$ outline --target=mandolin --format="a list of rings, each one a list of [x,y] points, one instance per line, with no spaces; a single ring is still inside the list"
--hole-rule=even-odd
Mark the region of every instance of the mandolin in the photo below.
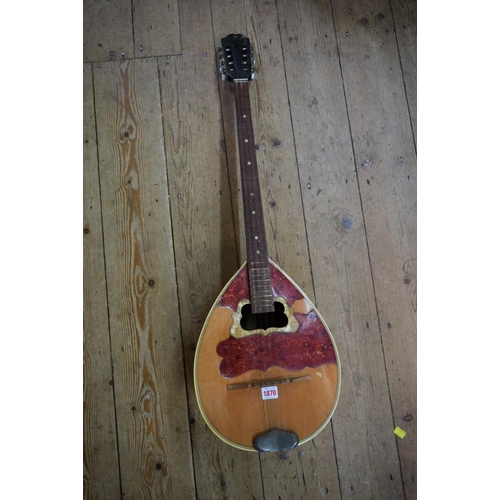
[[[254,77],[255,64],[249,38],[238,34],[231,34],[221,40],[220,65],[223,80],[234,83],[234,90],[247,256],[247,260],[226,285],[212,307],[203,327],[196,349],[194,365],[195,392],[200,411],[209,428],[223,441],[242,450],[268,452],[292,449],[315,437],[329,422],[338,401],[340,384],[340,369],[338,353],[332,334],[313,304],[285,272],[268,257],[250,106],[249,83]]]

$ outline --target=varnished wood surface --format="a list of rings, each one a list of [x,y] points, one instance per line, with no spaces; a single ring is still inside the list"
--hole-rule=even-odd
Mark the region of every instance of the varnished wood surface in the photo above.
[[[130,3],[85,2],[84,61],[85,91],[85,221],[85,345],[84,498],[315,499],[319,498],[366,499],[416,498],[416,86],[416,2],[368,2],[207,0],[178,2],[142,2],[143,12],[135,14]],[[222,83],[216,66],[218,39],[232,32],[248,35],[254,44],[258,78],[249,85],[269,256],[283,268],[316,304],[331,330],[341,332],[336,339],[342,363],[342,391],[333,421],[315,438],[292,452],[262,455],[237,450],[219,440],[206,426],[197,407],[193,379],[194,349],[206,316],[223,287],[246,258],[232,84]],[[396,425],[408,432],[403,440],[393,434]],[[151,16],[165,21],[147,24]]]
[[[277,364],[270,367],[263,372],[255,369],[248,370],[230,379],[224,378],[219,371],[220,358],[216,354],[218,345],[230,338],[229,332],[237,304],[230,306],[227,297],[231,295],[234,284],[240,282],[242,276],[248,276],[249,268],[247,262],[229,283],[210,311],[200,336],[195,359],[195,387],[198,403],[206,422],[222,440],[248,451],[255,451],[252,446],[254,437],[275,428],[295,432],[301,444],[316,436],[329,420],[337,405],[340,386],[340,361],[334,338],[325,326],[310,300],[300,291],[293,301],[287,293],[280,294],[276,277],[279,272],[279,281],[288,281],[281,270],[274,264],[273,295],[287,301],[295,314],[303,315],[303,325],[298,331],[301,349],[318,325],[327,338],[326,344],[319,344],[332,352],[332,360],[327,363],[318,363],[316,358],[310,365],[305,363],[299,371]],[[238,386],[256,380],[262,385],[274,386],[276,380],[283,380],[290,377],[303,379],[303,383],[289,383],[278,386],[278,399],[262,401],[260,386],[230,391],[227,385]],[[237,288],[241,300],[248,300],[250,292],[248,283]],[[262,343],[261,350],[265,350],[267,338],[261,337],[256,340]],[[282,342],[286,340],[286,333],[279,333]]]

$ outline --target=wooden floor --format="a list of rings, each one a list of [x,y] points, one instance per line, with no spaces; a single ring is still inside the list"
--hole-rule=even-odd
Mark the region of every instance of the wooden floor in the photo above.
[[[416,0],[276,0],[182,0],[84,0],[84,497],[90,499],[308,499],[416,499]],[[243,262],[245,253],[237,158],[232,85],[220,81],[217,65],[217,49],[220,37],[237,32],[248,35],[254,44],[257,68],[251,94],[269,254],[315,302],[335,336],[342,363],[342,385],[339,404],[331,423],[312,441],[288,453],[260,454],[241,451],[224,444],[208,430],[197,408],[192,371],[195,347],[205,316],[224,285]],[[397,426],[407,433],[403,439],[393,433]]]

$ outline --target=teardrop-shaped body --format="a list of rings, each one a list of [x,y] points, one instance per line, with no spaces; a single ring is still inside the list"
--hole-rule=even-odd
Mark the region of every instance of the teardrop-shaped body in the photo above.
[[[253,444],[256,437],[275,429],[297,434],[300,445],[316,436],[326,425],[334,412],[338,399],[340,384],[340,368],[338,354],[332,334],[312,303],[292,280],[270,259],[270,276],[275,301],[283,303],[289,318],[288,325],[280,328],[246,330],[241,327],[242,306],[250,302],[250,297],[247,264],[243,265],[222,291],[208,315],[197,345],[194,366],[195,391],[200,411],[210,429],[225,442],[242,450],[256,451]]]

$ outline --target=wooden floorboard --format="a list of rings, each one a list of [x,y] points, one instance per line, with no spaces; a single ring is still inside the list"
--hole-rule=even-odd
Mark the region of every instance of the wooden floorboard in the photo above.
[[[112,2],[105,0],[84,0],[83,5],[83,58],[85,62],[111,60],[131,57],[133,53],[133,34],[131,0],[116,0]]]
[[[383,349],[380,340],[360,196],[356,176],[343,86],[330,2],[319,0],[300,7],[293,1],[280,1],[280,21],[282,25],[282,40],[286,66],[289,96],[302,184],[309,187],[303,191],[304,210],[318,307],[325,310],[326,318],[338,337],[342,367],[342,399],[333,420],[342,494],[354,498],[401,498],[403,492],[396,445],[392,431],[392,414],[384,366]]]
[[[195,495],[179,315],[167,188],[157,59],[153,58],[102,63],[94,70],[95,94],[106,264],[116,409],[123,495],[129,498],[162,498]]]
[[[153,56],[177,54],[181,53],[181,43],[178,4],[178,0],[142,0],[134,4],[133,11],[134,42],[135,57]]]
[[[413,0],[360,2],[227,0],[115,2],[84,2],[84,61],[95,61],[84,65],[84,287],[84,427],[84,498],[313,499],[415,499],[416,493],[416,4]],[[343,372],[339,404],[331,423],[315,439],[287,453],[258,454],[237,450],[219,440],[206,426],[197,406],[193,383],[194,349],[206,317],[219,292],[246,258],[235,127],[232,84],[221,81],[217,66],[219,38],[233,32],[245,33],[254,42],[257,70],[250,91],[269,253],[316,303],[336,338]],[[396,425],[408,432],[403,440],[393,434]]]
[[[403,77],[410,115],[415,144],[417,143],[417,0],[400,0],[396,1],[392,0],[391,4],[394,20],[394,24]]]
[[[407,437],[397,440],[406,498],[416,498],[416,224],[416,156],[403,78],[390,5],[387,0],[358,2],[350,7],[332,4],[339,43],[339,50],[356,165],[377,305],[378,319],[385,355],[385,362],[393,412],[394,424],[407,432]]]
[[[232,31],[246,33],[254,42],[257,71],[257,80],[250,85],[255,140],[258,146],[257,159],[259,167],[269,254],[303,289],[306,293],[313,297],[313,286],[308,254],[303,208],[300,197],[301,189],[297,166],[291,118],[288,104],[287,91],[277,13],[274,3],[243,1],[231,3],[214,1],[212,6],[215,40],[218,44],[221,37]],[[289,453],[262,454],[261,461],[264,494],[266,498],[320,498],[328,490],[330,496],[338,498],[338,482],[336,478],[336,464],[331,426],[320,437]],[[238,168],[234,121],[234,100],[232,84],[224,82],[221,86],[221,95],[229,165],[232,175],[232,192],[238,196],[234,203],[239,221],[241,260],[245,260],[241,197],[238,193]]]
[[[177,54],[181,53],[181,43],[178,0],[142,0],[135,3],[128,0],[83,0],[84,18],[83,28],[84,32],[83,49],[84,62],[115,60]]]
[[[180,3],[180,16],[183,27],[183,56],[160,59],[160,69],[169,188],[171,197],[173,230],[175,244],[179,299],[186,368],[197,491],[199,499],[224,498],[263,498],[258,456],[235,449],[224,444],[209,430],[198,410],[194,391],[193,372],[194,349],[206,317],[213,303],[224,286],[238,268],[230,192],[224,144],[220,101],[218,95],[219,78],[214,68],[216,56],[210,19],[210,5],[207,0],[190,4]]]
[[[84,92],[84,154],[83,171],[84,225],[83,229],[84,241],[84,396],[84,497],[90,499],[120,498],[119,470],[113,384],[108,316],[108,309],[102,228],[101,206],[95,122],[92,67],[85,63],[83,76]]]

